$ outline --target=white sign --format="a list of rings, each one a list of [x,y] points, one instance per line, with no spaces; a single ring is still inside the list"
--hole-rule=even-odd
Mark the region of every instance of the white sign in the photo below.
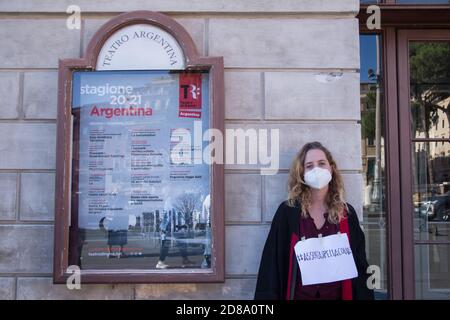
[[[296,256],[300,269],[302,281],[302,285],[309,285],[334,282],[357,277],[358,274],[348,239],[347,235],[344,233],[318,238],[310,238],[306,240],[299,241],[294,247]]]
[[[180,70],[185,68],[185,61],[183,51],[175,38],[167,32],[155,26],[147,24],[137,24],[121,28],[106,40],[99,54],[97,62],[96,70],[155,70],[159,69],[170,70]]]

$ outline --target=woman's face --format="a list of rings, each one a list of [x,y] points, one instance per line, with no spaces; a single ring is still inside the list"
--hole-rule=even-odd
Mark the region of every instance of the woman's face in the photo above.
[[[322,150],[318,149],[312,149],[307,152],[305,158],[304,167],[305,173],[317,167],[329,170],[331,174],[332,173],[332,169],[330,164],[326,157],[325,153]]]

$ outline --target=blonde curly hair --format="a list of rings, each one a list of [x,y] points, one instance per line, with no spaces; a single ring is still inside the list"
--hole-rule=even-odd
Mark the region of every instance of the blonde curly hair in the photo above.
[[[337,166],[329,150],[323,146],[320,142],[311,142],[305,144],[294,159],[290,169],[288,181],[288,204],[295,207],[296,201],[299,201],[301,205],[301,213],[303,217],[307,217],[308,212],[311,205],[311,189],[304,181],[304,175],[305,169],[304,167],[306,155],[308,151],[317,149],[323,151],[331,167],[332,180],[329,182],[327,195],[325,201],[328,208],[328,221],[335,224],[339,223],[345,216],[345,209],[348,213],[348,208],[344,198],[344,187],[342,178],[337,168]]]

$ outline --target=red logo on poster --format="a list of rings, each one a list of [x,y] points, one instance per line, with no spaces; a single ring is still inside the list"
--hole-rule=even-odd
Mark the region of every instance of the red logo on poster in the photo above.
[[[179,109],[201,109],[202,103],[202,96],[201,87],[202,83],[201,74],[193,73],[185,73],[179,75]]]

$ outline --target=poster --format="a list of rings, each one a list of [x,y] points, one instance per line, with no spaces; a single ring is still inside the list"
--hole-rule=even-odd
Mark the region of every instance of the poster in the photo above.
[[[210,203],[210,165],[204,160],[202,151],[208,142],[201,139],[202,132],[209,128],[209,78],[207,72],[141,71],[110,71],[88,72],[74,72],[72,111],[74,119],[74,143],[77,147],[78,166],[72,174],[76,185],[77,198],[76,202],[80,243],[78,253],[79,263],[82,268],[96,269],[113,268],[151,269],[190,268],[210,268],[210,210],[204,205]]]

